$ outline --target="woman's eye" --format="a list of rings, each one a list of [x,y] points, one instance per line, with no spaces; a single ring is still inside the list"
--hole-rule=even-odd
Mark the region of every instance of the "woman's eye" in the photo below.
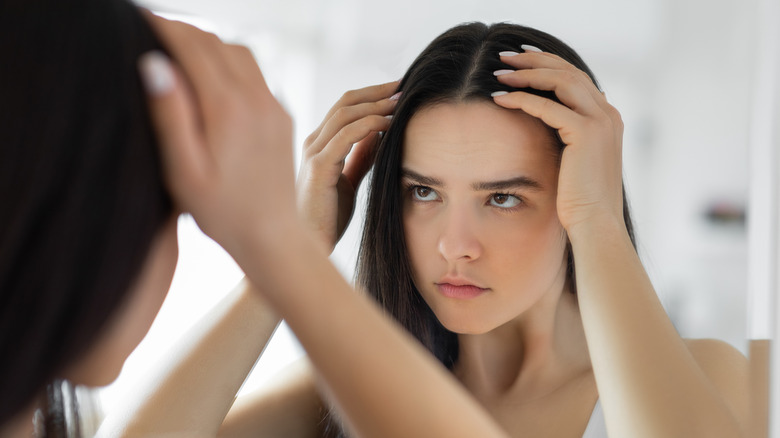
[[[513,195],[505,194],[493,194],[490,199],[490,205],[501,208],[511,208],[520,205],[522,201],[517,197]]]
[[[422,201],[434,201],[438,199],[437,193],[432,189],[428,187],[421,186],[413,187],[412,193],[415,200]]]

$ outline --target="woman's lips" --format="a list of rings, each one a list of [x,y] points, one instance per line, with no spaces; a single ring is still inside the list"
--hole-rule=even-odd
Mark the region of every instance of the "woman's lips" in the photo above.
[[[449,298],[462,299],[471,299],[481,295],[490,289],[486,289],[471,285],[455,285],[448,283],[436,283],[437,288],[441,294]]]

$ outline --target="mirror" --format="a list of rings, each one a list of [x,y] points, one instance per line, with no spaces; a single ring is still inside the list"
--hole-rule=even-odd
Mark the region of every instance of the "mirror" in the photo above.
[[[624,162],[626,184],[636,223],[640,255],[673,322],[684,337],[723,339],[748,354],[747,304],[748,250],[746,215],[749,173],[748,147],[754,94],[752,86],[759,53],[756,46],[761,1],[636,0],[552,1],[420,1],[366,2],[355,0],[223,1],[195,0],[147,0],[139,3],[158,12],[168,13],[252,47],[272,89],[295,119],[298,145],[345,90],[397,79],[423,47],[445,29],[463,21],[508,21],[531,25],[557,36],[572,45],[592,67],[612,103],[621,111],[625,123]],[[170,296],[146,340],[132,356],[118,382],[104,393],[108,405],[143,369],[235,284],[241,274],[226,254],[196,231],[194,224],[184,219],[181,225],[181,260]],[[289,333],[281,330],[245,386],[249,390],[277,369],[301,354]],[[351,277],[359,235],[360,215],[355,220],[332,257],[346,277]]]
[[[756,63],[750,148],[750,165],[751,171],[750,192],[749,239],[749,314],[751,412],[752,418],[749,436],[757,438],[780,436],[780,408],[776,405],[780,397],[780,387],[775,376],[771,376],[771,368],[777,368],[780,355],[777,348],[771,348],[772,339],[778,339],[777,317],[780,313],[777,306],[780,301],[780,278],[777,274],[780,270],[780,194],[778,175],[780,168],[780,130],[777,123],[780,116],[780,22],[780,5],[771,1],[760,1],[757,25]]]

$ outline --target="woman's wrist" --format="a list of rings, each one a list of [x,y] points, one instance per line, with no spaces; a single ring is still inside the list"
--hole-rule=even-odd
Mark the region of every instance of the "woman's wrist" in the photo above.
[[[257,224],[246,232],[242,233],[226,248],[231,255],[243,270],[254,288],[258,291],[279,311],[277,297],[280,285],[290,280],[289,275],[299,275],[303,269],[300,265],[312,255],[319,252],[323,260],[327,260],[328,254],[315,239],[312,233],[302,222],[297,215],[291,215],[286,219],[279,219],[269,223]]]
[[[266,291],[255,286],[247,277],[242,282],[240,294],[238,301],[240,306],[251,310],[254,314],[253,318],[256,319],[262,318],[271,321],[275,321],[274,325],[277,325],[281,320],[281,318],[276,310],[270,303],[265,295]]]
[[[256,220],[249,223],[235,223],[227,236],[219,242],[233,257],[241,265],[243,258],[261,256],[265,258],[264,254],[273,254],[285,246],[293,236],[299,235],[305,232],[305,228],[295,212],[287,214],[275,214],[273,219]]]
[[[586,219],[577,222],[568,226],[566,231],[573,248],[590,240],[595,239],[601,240],[611,237],[625,238],[630,240],[626,226],[623,218],[608,214],[594,215]]]

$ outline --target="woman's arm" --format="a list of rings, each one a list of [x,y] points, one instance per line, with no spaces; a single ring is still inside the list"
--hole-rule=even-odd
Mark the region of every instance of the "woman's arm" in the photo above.
[[[348,225],[354,209],[355,197],[359,185],[371,166],[379,131],[386,129],[389,123],[387,116],[395,106],[396,100],[389,97],[396,91],[398,83],[392,82],[346,92],[327,113],[322,122],[304,142],[300,170],[296,183],[298,212],[303,221],[323,245],[324,251],[331,252]],[[290,410],[289,403],[297,403],[294,397],[286,397],[281,401],[271,388],[271,394],[266,390],[239,398],[231,409],[219,433],[228,436],[256,436],[257,423],[263,424],[267,422],[266,417],[289,415]],[[283,394],[300,394],[302,398],[316,398],[318,406],[322,407],[319,395],[315,389],[315,377],[306,360],[304,367],[292,373],[297,379],[290,389],[285,385],[281,387]],[[287,432],[283,436],[300,436],[299,433]]]
[[[267,343],[279,320],[260,294],[244,281],[199,321],[177,344],[144,382],[135,388],[128,403],[113,410],[101,427],[100,434],[104,436],[143,436],[153,434],[168,434],[172,436],[190,436],[214,437],[234,401],[236,393]],[[283,400],[287,407],[298,407],[286,416],[263,416],[253,423],[257,434],[277,434],[292,427],[316,429],[318,406],[311,398],[300,397],[300,376],[277,384],[259,394],[277,401]],[[314,411],[315,417],[307,418]],[[308,436],[303,434],[285,436]]]
[[[577,292],[587,341],[610,436],[653,437],[739,437],[746,423],[744,402],[746,361],[735,350],[710,343],[693,352],[679,336],[666,314],[632,245],[623,219],[621,154],[623,126],[620,116],[586,75],[557,56],[546,53],[528,52],[500,58],[518,70],[498,77],[500,82],[520,88],[526,87],[554,91],[561,103],[523,92],[498,95],[493,99],[501,106],[520,109],[541,119],[556,130],[565,145],[561,161],[557,203],[559,219],[568,233],[575,261]]]
[[[623,228],[617,223],[587,223],[570,233],[577,269],[577,284],[583,321],[599,390],[610,431],[617,436],[680,437],[739,437],[747,424],[745,395],[747,391],[746,359],[729,346],[698,343],[693,350],[681,339],[666,314]]]
[[[225,247],[295,332],[353,431],[359,436],[382,437],[414,436],[495,437],[506,436],[445,369],[368,298],[354,292],[328,260],[326,251],[299,219],[296,210],[291,143],[291,122],[269,91],[250,53],[244,48],[222,45],[219,40],[184,24],[154,18],[155,26],[185,71],[192,91],[188,93],[182,74],[159,57],[149,80],[152,116],[157,127],[170,188],[181,208],[192,213],[202,230]]]

